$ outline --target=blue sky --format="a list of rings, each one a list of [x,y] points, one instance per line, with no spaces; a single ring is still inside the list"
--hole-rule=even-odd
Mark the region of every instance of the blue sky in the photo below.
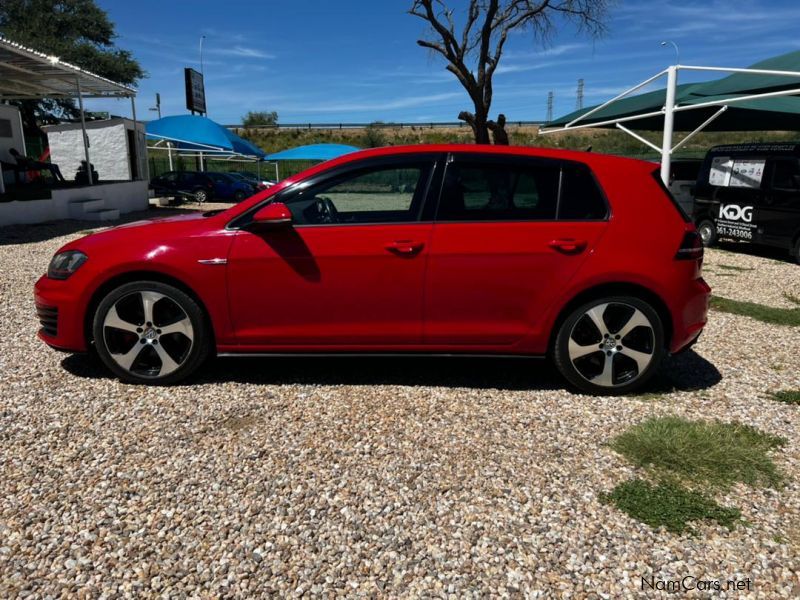
[[[97,0],[116,24],[119,46],[132,51],[149,75],[139,83],[138,118],[155,118],[146,108],[153,106],[155,92],[161,92],[163,115],[186,114],[182,70],[187,66],[199,69],[199,39],[205,34],[203,55],[209,117],[226,124],[239,123],[247,110],[277,110],[281,122],[453,121],[460,110],[471,107],[464,90],[444,68],[444,62],[414,43],[425,31],[424,22],[407,14],[411,0],[302,0],[294,2],[235,0]],[[577,79],[585,79],[585,104],[598,103],[652,75],[676,60],[674,48],[659,46],[661,40],[672,40],[679,46],[681,63],[739,67],[779,54],[800,49],[800,3],[796,0],[668,0],[621,0],[611,11],[607,36],[594,40],[578,34],[570,24],[559,25],[558,32],[544,45],[523,34],[513,35],[495,77],[492,113],[504,112],[510,120],[537,120],[545,118],[548,90],[555,93],[554,117],[574,110]],[[87,108],[129,115],[128,102],[94,101]],[[466,0],[448,0],[453,9],[466,6]]]

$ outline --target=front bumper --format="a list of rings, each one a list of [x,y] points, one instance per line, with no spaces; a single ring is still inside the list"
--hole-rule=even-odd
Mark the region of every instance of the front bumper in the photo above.
[[[79,298],[67,283],[70,280],[52,280],[45,275],[38,280],[34,288],[34,300],[41,327],[38,332],[37,336],[50,346],[60,350],[82,352],[87,351],[86,338],[84,328],[84,309]]]

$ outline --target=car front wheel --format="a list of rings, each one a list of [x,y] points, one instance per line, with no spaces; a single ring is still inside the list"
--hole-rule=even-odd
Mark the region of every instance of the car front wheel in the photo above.
[[[656,372],[665,353],[663,324],[657,312],[646,302],[633,296],[610,296],[585,303],[571,312],[563,322],[557,334],[553,355],[555,364],[564,377],[578,390],[592,395],[617,395],[629,393],[643,386]]]
[[[95,313],[93,323],[93,335],[98,354],[106,366],[124,382],[163,385],[174,383],[190,375],[201,365],[209,354],[210,338],[203,311],[196,301],[180,289],[157,281],[140,281],[122,285],[108,293],[101,301]]]

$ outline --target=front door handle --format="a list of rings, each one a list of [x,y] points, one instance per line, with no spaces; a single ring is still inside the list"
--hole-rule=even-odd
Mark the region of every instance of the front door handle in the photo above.
[[[419,253],[424,247],[424,243],[411,240],[396,240],[386,245],[385,247],[388,251],[398,255],[407,256],[413,256]]]
[[[584,240],[580,240],[569,238],[565,238],[563,239],[557,239],[550,241],[548,245],[556,251],[566,254],[577,254],[582,252],[587,246],[587,242]]]

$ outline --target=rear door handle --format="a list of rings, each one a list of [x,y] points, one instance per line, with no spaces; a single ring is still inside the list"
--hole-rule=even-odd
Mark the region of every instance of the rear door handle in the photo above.
[[[548,245],[556,251],[566,254],[577,254],[583,251],[587,246],[587,242],[584,240],[580,240],[569,238],[557,239],[550,241]]]
[[[413,256],[419,253],[424,247],[424,243],[411,240],[397,240],[386,245],[385,247],[388,251],[398,255],[409,256]]]

